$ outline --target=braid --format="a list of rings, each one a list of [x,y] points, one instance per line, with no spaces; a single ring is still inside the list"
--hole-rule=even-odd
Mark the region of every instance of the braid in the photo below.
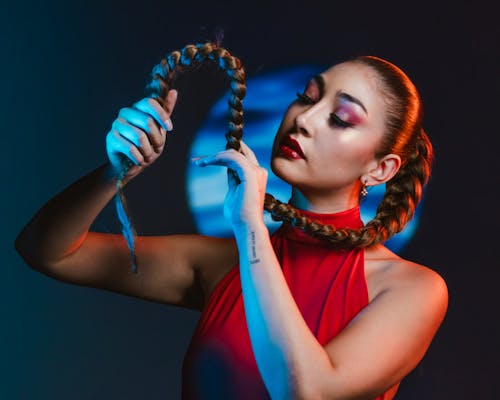
[[[377,209],[375,217],[359,230],[339,229],[313,221],[301,215],[300,211],[288,204],[282,203],[270,195],[266,195],[264,208],[271,213],[273,219],[283,221],[300,229],[307,234],[324,240],[337,248],[362,248],[386,241],[395,234],[401,231],[413,215],[422,195],[422,190],[430,176],[433,153],[431,142],[421,127],[423,116],[420,98],[416,89],[404,72],[389,62],[374,56],[362,56],[351,61],[369,66],[377,72],[383,89],[381,94],[385,97],[388,105],[386,122],[387,132],[376,155],[378,158],[390,153],[399,154],[403,161],[402,166],[393,178],[386,183],[386,192]]]
[[[152,80],[146,87],[146,91],[149,97],[154,98],[163,105],[167,94],[170,82],[173,80],[177,72],[182,72],[188,67],[196,67],[201,65],[208,60],[216,63],[219,67],[225,71],[230,81],[230,86],[231,94],[228,101],[229,107],[229,128],[226,134],[227,144],[226,148],[232,148],[238,151],[240,150],[240,143],[243,133],[243,110],[242,101],[246,93],[246,81],[245,72],[239,59],[231,55],[227,50],[212,43],[204,43],[206,44],[189,45],[185,46],[181,51],[174,51],[153,68],[152,74]]]
[[[422,197],[422,189],[429,180],[433,158],[433,151],[432,146],[428,137],[422,129],[416,141],[414,152],[409,157],[406,163],[400,168],[398,172],[386,185],[386,191],[382,200],[377,209],[374,219],[367,223],[364,228],[368,234],[365,240],[367,240],[369,245],[383,242],[402,230],[407,223],[412,219],[416,208]]]
[[[429,180],[433,158],[433,148],[427,135],[422,129],[416,141],[415,149],[406,163],[391,180],[387,182],[385,194],[377,209],[375,217],[363,227],[358,230],[348,229],[338,229],[330,225],[324,225],[303,216],[300,212],[292,206],[281,202],[268,193],[265,198],[264,208],[271,213],[273,219],[285,222],[300,229],[309,235],[326,241],[336,248],[362,248],[383,242],[402,230],[412,217],[422,195],[422,188]]]
[[[326,241],[332,245],[339,248],[350,247],[348,243],[348,238],[352,237],[357,232],[350,229],[337,229],[331,225],[325,225],[310,219],[302,215],[301,211],[288,204],[286,204],[276,199],[271,195],[266,193],[264,205],[265,210],[270,212],[273,219],[277,221],[282,221],[298,228],[309,235]]]
[[[421,127],[422,114],[421,103],[416,89],[404,73],[391,63],[373,56],[363,56],[351,61],[368,65],[378,72],[389,106],[387,120],[387,133],[376,156],[381,156],[394,152],[402,157],[402,166],[396,174],[386,185],[386,192],[377,209],[375,217],[364,226],[356,230],[325,225],[306,217],[297,209],[276,199],[270,194],[265,194],[264,209],[269,212],[274,220],[284,222],[300,229],[308,235],[324,240],[334,247],[341,249],[363,248],[385,241],[402,230],[408,221],[412,218],[422,195],[422,189],[429,179],[433,157],[433,150],[429,139]],[[171,84],[177,73],[185,71],[189,68],[198,67],[208,60],[214,62],[225,71],[230,81],[231,94],[228,100],[229,108],[229,128],[225,136],[227,141],[226,148],[241,151],[240,143],[243,133],[243,110],[242,101],[246,93],[245,73],[240,60],[218,45],[211,43],[188,45],[180,51],[173,51],[152,69],[151,81],[146,87],[147,95],[157,100],[163,107]],[[122,161],[123,167],[117,183],[116,205],[124,236],[131,252],[132,272],[137,272],[134,243],[135,231],[131,224],[122,190],[122,179],[134,163],[123,155]]]
[[[190,68],[195,68],[208,61],[214,62],[225,72],[229,79],[231,93],[228,101],[229,107],[229,127],[226,136],[227,143],[226,148],[241,151],[240,144],[243,133],[243,110],[242,101],[246,93],[246,81],[245,72],[240,60],[232,55],[225,49],[213,43],[208,42],[203,44],[188,45],[179,51],[173,51],[157,65],[152,69],[151,80],[146,87],[146,92],[148,96],[155,99],[164,107],[167,94],[172,83],[178,73],[183,72]],[[135,239],[136,233],[131,222],[123,192],[123,179],[128,171],[134,164],[129,158],[122,156],[122,168],[118,176],[117,185],[117,193],[115,200],[118,217],[122,225],[122,231],[130,251],[130,255],[133,273],[137,273],[137,262],[135,252]]]

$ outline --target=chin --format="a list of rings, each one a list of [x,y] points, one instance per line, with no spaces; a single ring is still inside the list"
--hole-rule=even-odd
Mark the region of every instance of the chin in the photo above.
[[[298,177],[293,173],[297,171],[296,170],[287,159],[279,157],[272,157],[270,165],[271,171],[279,178],[285,182],[293,186],[298,183],[297,180]]]

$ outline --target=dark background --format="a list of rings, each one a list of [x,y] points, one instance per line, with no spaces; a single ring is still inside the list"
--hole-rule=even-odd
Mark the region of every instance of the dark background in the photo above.
[[[31,217],[50,197],[106,161],[104,138],[119,109],[141,99],[150,69],[168,52],[198,42],[213,40],[217,29],[224,30],[223,46],[242,59],[249,76],[293,65],[306,64],[329,65],[341,59],[360,54],[374,54],[388,59],[405,70],[420,89],[426,111],[425,128],[434,143],[437,157],[417,235],[401,256],[432,267],[444,277],[449,287],[449,313],[423,361],[401,384],[397,399],[500,399],[499,385],[498,258],[494,256],[499,221],[497,164],[499,96],[499,30],[495,10],[480,2],[361,2],[332,1],[292,3],[208,2],[204,3],[124,0],[117,2],[2,2],[0,7],[1,79],[2,218],[0,307],[2,322],[0,333],[0,397],[7,399],[179,399],[181,362],[200,313],[59,282],[29,269],[13,248],[14,238]],[[126,194],[140,234],[192,233],[195,229],[187,205],[184,177],[188,145],[213,101],[225,91],[225,80],[196,74],[179,82],[179,99],[173,119],[177,133],[158,162],[127,187]],[[95,223],[95,230],[119,232],[113,207],[107,207]]]

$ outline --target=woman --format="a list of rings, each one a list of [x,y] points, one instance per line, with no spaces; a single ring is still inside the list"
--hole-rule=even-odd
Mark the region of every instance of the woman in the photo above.
[[[273,215],[287,221],[271,238],[262,220],[267,174],[248,147],[242,142],[242,154],[230,149],[195,161],[198,166],[221,165],[231,170],[224,210],[234,229],[235,239],[210,238],[198,235],[139,236],[135,246],[140,275],[129,273],[129,251],[122,236],[88,231],[93,220],[116,193],[115,185],[123,154],[135,163],[123,180],[127,183],[155,161],[163,151],[167,131],[172,129],[171,115],[178,93],[170,89],[163,106],[151,99],[143,99],[130,108],[122,108],[106,140],[109,162],[77,181],[46,204],[19,235],[15,245],[28,264],[42,272],[63,281],[104,289],[162,303],[200,310],[202,314],[183,364],[183,398],[393,399],[400,381],[421,361],[447,310],[447,289],[444,280],[431,269],[399,258],[380,243],[401,229],[412,215],[431,170],[432,148],[422,128],[422,109],[418,92],[403,72],[388,62],[374,57],[362,57],[338,64],[312,79],[286,112],[273,144],[272,171],[293,186],[289,205],[272,203]],[[387,192],[374,220],[364,226],[359,217],[359,199],[367,187],[387,182]]]

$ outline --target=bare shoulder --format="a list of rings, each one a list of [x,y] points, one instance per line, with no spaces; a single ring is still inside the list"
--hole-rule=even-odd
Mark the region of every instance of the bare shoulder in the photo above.
[[[422,359],[445,316],[448,303],[448,291],[444,279],[431,268],[403,259],[382,246],[376,246],[365,250],[365,272],[370,293],[370,303],[354,317],[346,327],[324,347],[336,369],[336,374],[325,374],[323,391],[336,398],[362,398],[372,398],[392,388],[394,394],[398,384]]]
[[[437,303],[442,305],[445,311],[448,301],[448,291],[446,283],[442,276],[433,269],[429,267],[404,259],[395,254],[384,246],[380,245],[366,250],[365,255],[365,270],[369,292],[371,287],[370,297],[374,299],[380,294],[387,291],[398,292],[402,295],[406,294],[421,299],[424,297],[431,300],[435,306]]]

